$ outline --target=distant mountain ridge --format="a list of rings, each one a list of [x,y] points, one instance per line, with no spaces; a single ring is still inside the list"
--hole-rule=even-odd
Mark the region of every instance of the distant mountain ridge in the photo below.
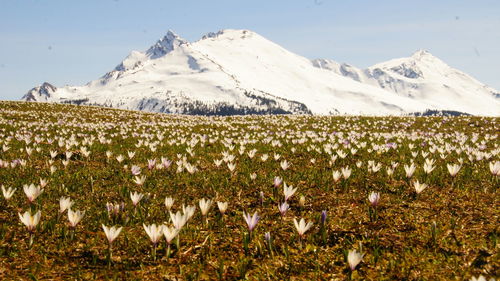
[[[367,115],[403,115],[413,113],[448,111],[479,115],[500,115],[500,93],[458,70],[452,68],[426,51],[417,51],[411,57],[391,60],[363,69],[326,59],[310,60],[293,53],[249,30],[223,30],[216,33],[209,33],[196,42],[191,43],[169,30],[162,38],[144,52],[133,51],[112,70],[101,77],[82,86],[67,86],[58,88],[46,82],[30,90],[22,99],[28,101],[68,103],[106,106],[127,109],[171,113],[216,115],[247,114],[344,114]]]

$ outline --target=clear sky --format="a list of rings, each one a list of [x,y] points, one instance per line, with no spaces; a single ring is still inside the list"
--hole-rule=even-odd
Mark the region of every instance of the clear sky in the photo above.
[[[250,0],[246,1],[232,0],[219,1],[215,0],[192,1],[188,0],[142,0],[0,0],[0,99],[18,99],[33,87],[46,81],[57,86],[84,84],[99,77],[116,66],[132,50],[144,50],[165,34],[169,28],[190,41],[198,40],[203,34],[222,29],[250,29],[296,53],[309,58],[327,58],[361,67],[365,67],[393,58],[409,56],[418,49],[426,49],[450,65],[463,71],[500,91],[500,0],[421,0],[417,1],[395,0]]]

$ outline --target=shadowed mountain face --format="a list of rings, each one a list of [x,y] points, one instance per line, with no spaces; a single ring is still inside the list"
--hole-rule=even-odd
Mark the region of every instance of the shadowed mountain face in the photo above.
[[[196,42],[189,42],[170,31],[145,52],[133,51],[111,71],[83,86],[67,86],[59,88],[47,83],[32,89],[21,99],[29,101],[87,104],[157,112],[212,115],[249,114],[330,114],[399,115],[430,111],[443,112],[460,112],[477,115],[500,115],[500,104],[499,93],[464,73],[450,67],[426,51],[418,51],[410,57],[392,60],[364,69],[326,59],[310,60],[295,54],[253,32],[246,30],[225,30],[215,33],[209,33]]]

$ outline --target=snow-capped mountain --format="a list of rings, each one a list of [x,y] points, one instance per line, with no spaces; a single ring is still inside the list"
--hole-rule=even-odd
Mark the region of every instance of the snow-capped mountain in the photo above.
[[[246,30],[225,30],[209,34],[192,44],[171,31],[144,52],[133,51],[120,64],[100,78],[82,86],[68,86],[57,88],[47,83],[32,89],[21,99],[25,100],[96,105],[157,112],[199,114],[293,113],[302,114],[358,114],[373,115],[402,114],[435,110],[449,110],[482,115],[500,115],[500,99],[497,92],[458,70],[453,69],[428,53],[421,51],[408,58],[393,60],[362,70],[346,64],[339,64],[330,60],[310,60],[295,54],[253,32]]]
[[[498,115],[500,111],[500,93],[462,72],[452,68],[428,52],[420,49],[410,57],[406,58],[395,59],[375,65],[366,69],[360,69],[347,64],[340,64],[334,61],[322,59],[313,60],[313,64],[319,68],[326,69],[338,74],[366,84],[372,85],[427,104],[429,108],[441,110],[451,110],[479,115]]]

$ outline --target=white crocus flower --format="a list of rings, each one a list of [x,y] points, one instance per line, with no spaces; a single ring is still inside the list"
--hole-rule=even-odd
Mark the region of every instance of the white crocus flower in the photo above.
[[[28,211],[26,211],[22,216],[19,212],[18,214],[21,221],[28,229],[29,232],[35,231],[34,230],[40,221],[41,215],[41,211],[39,210],[33,215]]]
[[[185,206],[182,207],[183,211],[183,212],[186,216],[187,221],[188,220],[191,219],[194,214],[196,210],[195,206],[189,205],[187,207]]]
[[[302,236],[304,235],[306,231],[307,231],[312,227],[313,223],[312,222],[308,222],[307,225],[305,221],[302,217],[301,220],[299,222],[295,219],[293,220],[294,222],[295,227],[299,235]]]
[[[130,197],[134,206],[137,206],[140,201],[141,201],[144,196],[142,193],[134,192],[132,193],[131,191],[130,196]]]
[[[492,175],[494,175],[499,176],[500,174],[500,161],[495,161],[497,162],[490,162],[489,164],[489,168]]]
[[[118,227],[114,226],[109,227],[102,224],[102,227],[104,231],[109,243],[111,244],[118,236],[122,230],[122,227]]]
[[[342,176],[342,174],[338,171],[334,171],[332,175],[333,175],[333,178],[335,182],[338,182]]]
[[[68,209],[68,219],[70,223],[70,225],[74,228],[81,220],[84,216],[85,215],[85,211],[81,212],[83,211],[76,210],[78,211],[73,211],[70,209]]]
[[[228,207],[228,202],[222,202],[218,201],[217,204],[219,210],[222,215],[224,215]]]
[[[461,165],[457,164],[447,164],[447,168],[451,176],[454,177],[456,176],[461,168]]]
[[[404,165],[404,169],[406,173],[406,177],[409,178],[411,178],[413,175],[416,169],[416,165],[415,167],[414,162],[413,164],[412,162],[410,166],[406,165]]]
[[[36,186],[33,184],[29,185],[24,185],[23,188],[24,192],[26,195],[29,201],[32,202],[41,194],[42,194],[44,190],[38,186]]]
[[[368,199],[372,206],[376,207],[379,203],[380,199],[380,194],[377,192],[371,192],[369,195]]]
[[[348,263],[351,270],[352,271],[354,271],[357,265],[361,262],[364,255],[360,253],[355,250],[350,250],[348,253]]]
[[[138,177],[140,176],[135,176],[134,181],[133,179],[134,183],[135,183],[140,186],[143,185],[146,179],[146,176],[142,175],[144,176]]]
[[[6,189],[3,185],[1,187],[3,195],[5,199],[5,200],[9,200],[13,195],[17,189],[12,188],[10,187]]]
[[[289,162],[286,160],[282,160],[284,161],[281,161],[280,165],[283,170],[287,170],[290,166]]]
[[[73,206],[74,202],[71,201],[71,198],[67,197],[61,197],[59,201],[60,208],[59,212],[62,213],[69,209]]]
[[[149,237],[151,241],[154,245],[158,244],[158,243],[160,239],[163,235],[163,227],[162,225],[156,226],[158,225],[154,224],[149,225],[143,224],[143,227]]]
[[[428,185],[424,183],[419,183],[419,181],[418,180],[414,182],[414,188],[417,194],[421,193]]]
[[[297,188],[293,188],[293,186],[287,186],[285,182],[284,184],[283,191],[285,197],[285,201],[292,197],[297,190]]]
[[[163,225],[163,234],[166,239],[168,245],[170,245],[172,241],[177,235],[179,232],[179,230],[178,229],[174,227],[170,227],[165,225]]]
[[[205,198],[201,198],[203,199],[199,200],[199,205],[202,215],[205,216],[207,215],[212,203],[212,201],[210,199],[206,200]]]
[[[345,168],[341,168],[342,176],[343,174],[344,179],[348,179],[350,177],[352,170],[348,167],[343,167]]]
[[[169,212],[171,221],[174,227],[179,231],[180,231],[187,221],[187,217],[186,214],[183,214],[179,211],[178,210],[175,214],[171,212]]]
[[[164,203],[168,211],[170,211],[173,205],[175,200],[174,199],[170,197],[166,197]]]

